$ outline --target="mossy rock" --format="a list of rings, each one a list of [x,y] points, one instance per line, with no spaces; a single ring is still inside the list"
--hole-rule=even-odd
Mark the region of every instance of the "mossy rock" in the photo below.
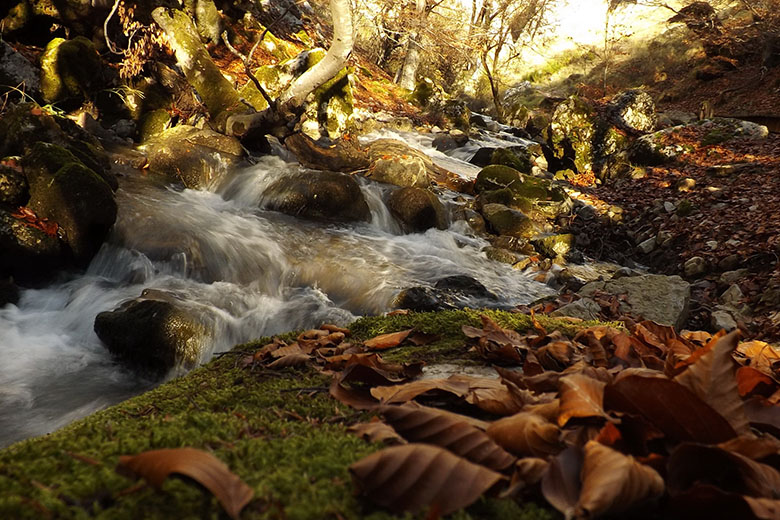
[[[30,186],[30,196],[29,205],[38,216],[56,222],[64,233],[64,238],[78,264],[86,265],[100,247],[116,219],[117,208],[112,189],[102,178],[75,158],[75,156],[63,148],[52,144],[36,143],[30,153],[22,158],[22,165]]]
[[[53,116],[45,112],[35,103],[20,103],[9,108],[0,119],[0,156],[15,155],[22,155],[30,151],[33,145],[40,141],[49,142],[64,145],[70,140]]]
[[[593,171],[593,141],[596,130],[596,111],[592,104],[584,99],[577,96],[571,96],[557,107],[553,114],[549,129],[548,141],[556,157],[560,159],[567,157],[573,160],[578,172]]]
[[[482,207],[482,214],[492,230],[497,234],[510,236],[520,238],[527,238],[533,236],[536,232],[535,226],[533,222],[527,215],[501,204],[487,204]]]
[[[508,166],[500,165],[490,165],[482,169],[477,176],[475,183],[474,190],[477,193],[505,188],[512,188],[514,185],[522,183],[523,176],[519,171]]]
[[[138,136],[141,143],[145,143],[154,137],[157,136],[167,129],[171,125],[172,118],[166,109],[159,108],[146,113],[141,119],[141,123]]]
[[[44,100],[52,104],[70,98],[80,101],[88,99],[94,90],[100,88],[102,81],[102,63],[93,43],[82,35],[70,40],[55,38],[49,42],[41,58],[41,89]]]
[[[505,148],[497,148],[493,153],[490,160],[490,164],[508,166],[522,173],[530,173],[533,165],[529,154],[526,150],[517,148],[513,149]]]
[[[0,205],[5,205],[11,208],[15,208],[19,206],[25,206],[29,197],[29,192],[27,180],[23,174],[11,167],[0,165]]]
[[[413,103],[424,108],[430,104],[437,92],[436,86],[432,79],[425,77],[417,82],[413,91],[409,95],[409,100]]]
[[[553,259],[566,256],[574,247],[574,235],[568,233],[564,234],[556,234],[538,238],[531,241],[535,249],[544,256]]]

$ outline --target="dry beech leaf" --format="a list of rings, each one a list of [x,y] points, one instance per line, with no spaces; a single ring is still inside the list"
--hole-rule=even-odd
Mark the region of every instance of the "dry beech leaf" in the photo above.
[[[500,446],[516,456],[523,457],[527,456],[540,457],[546,457],[559,453],[563,448],[560,438],[560,430],[556,425],[549,422],[539,415],[527,412],[522,412],[511,416],[500,419],[491,424],[486,431],[487,435]]]
[[[389,385],[406,381],[421,374],[423,363],[398,364],[387,363],[376,353],[368,354],[353,354],[346,364],[339,377],[340,382],[359,382],[370,386]]]
[[[555,399],[549,402],[548,402],[524,406],[521,411],[535,414],[540,416],[550,422],[556,423],[560,412],[560,399]]]
[[[452,416],[431,408],[422,408],[403,405],[405,406],[383,406],[379,410],[389,425],[404,438],[411,442],[420,442],[439,446],[471,461],[497,471],[501,471],[512,465],[516,459],[497,444],[484,432]]]
[[[353,464],[349,468],[355,482],[363,494],[376,503],[397,513],[408,511],[414,513],[431,509],[444,516],[469,505],[503,478],[501,474],[457,456],[442,448],[424,444],[409,444],[384,449],[374,453]]]
[[[712,485],[706,484],[697,484],[687,491],[672,496],[668,508],[674,514],[673,518],[688,519],[700,518],[705,519],[752,520],[778,520],[780,511],[780,501],[770,499],[749,497],[734,493],[726,492]]]
[[[191,478],[209,490],[218,500],[231,518],[237,519],[241,510],[249,503],[254,491],[237,476],[222,462],[214,456],[204,451],[192,448],[178,448],[147,451],[133,456],[120,456],[118,471],[127,471],[146,480],[156,488],[160,488],[167,477],[173,473]]]
[[[571,364],[574,353],[574,349],[570,342],[566,341],[555,341],[547,344],[536,350],[535,354],[538,361],[545,369],[559,372],[564,370]]]
[[[777,384],[773,379],[762,372],[750,366],[742,366],[737,369],[736,376],[738,392],[741,397],[745,397],[756,394],[767,397],[775,391]]]
[[[352,433],[369,442],[373,442],[382,443],[390,445],[401,444],[406,444],[407,441],[396,432],[392,427],[385,423],[378,420],[374,420],[369,422],[356,424],[347,428],[348,432]]]
[[[607,513],[615,513],[627,510],[641,502],[661,496],[664,491],[664,482],[661,476],[653,469],[636,461],[633,457],[625,455],[595,441],[589,441],[584,447],[584,457],[582,469],[582,486],[577,507],[577,518],[594,518]]]
[[[310,356],[302,352],[297,352],[280,357],[266,366],[269,368],[282,368],[298,366],[306,363],[310,360]]]
[[[320,329],[333,333],[339,332],[343,334],[347,337],[351,335],[351,331],[347,328],[340,327],[336,325],[330,324],[323,324]]]
[[[371,389],[371,395],[387,404],[402,403],[407,402],[423,394],[434,391],[446,392],[454,395],[459,398],[465,397],[469,391],[469,386],[467,382],[449,379],[427,379],[399,385],[375,387]]]
[[[516,462],[509,486],[500,494],[500,498],[509,498],[515,496],[522,490],[540,483],[542,478],[546,472],[550,462],[540,458],[530,457],[526,457]]]
[[[751,425],[758,430],[770,433],[776,437],[780,438],[780,405],[772,404],[767,400],[762,399],[758,397],[754,397],[745,401],[745,410]]]
[[[741,364],[750,366],[755,369],[776,380],[779,380],[777,371],[780,366],[780,348],[773,346],[761,341],[750,341],[740,343],[736,348],[734,354],[734,358]]]
[[[759,460],[774,455],[780,455],[780,440],[770,435],[759,437],[751,435],[738,437],[717,445],[720,449],[739,454],[753,460]]]
[[[456,413],[443,409],[425,406],[419,403],[413,401],[404,404],[404,406],[408,408],[413,407],[419,409],[436,411],[434,412],[451,417],[456,420],[464,422],[482,431],[486,430],[490,423],[470,416]]]
[[[377,400],[373,398],[367,390],[363,389],[346,387],[339,382],[335,377],[329,389],[330,395],[337,400],[342,403],[358,410],[371,410],[376,408],[379,404]]]
[[[652,426],[673,440],[680,441],[691,441],[714,444],[736,437],[736,433],[728,421],[719,414],[715,410],[685,387],[664,377],[645,377],[638,375],[630,375],[607,385],[604,392],[604,410],[622,412],[640,416]]]
[[[746,502],[755,516],[761,520],[777,520],[780,516],[780,500],[767,498],[758,498],[747,496],[742,497]]]
[[[743,434],[749,432],[749,424],[743,408],[743,403],[738,391],[732,354],[738,342],[739,332],[735,331],[717,340],[711,349],[692,364],[683,372],[673,379],[686,387],[717,411],[727,420],[738,434]]]
[[[542,480],[541,486],[543,495],[549,504],[569,518],[574,512],[580,495],[581,485],[581,473],[584,453],[581,446],[575,445],[564,450],[557,456],[551,460]]]
[[[293,344],[276,349],[270,352],[271,356],[278,359],[279,358],[290,355],[304,353],[298,343],[293,343]]]
[[[558,420],[558,426],[563,427],[573,418],[583,418],[606,417],[603,405],[605,383],[581,374],[571,374],[560,379],[560,406]]]
[[[383,350],[395,347],[401,344],[413,331],[413,329],[408,329],[403,331],[381,335],[370,339],[363,342],[365,347],[370,350]]]
[[[724,450],[714,446],[707,446],[696,444],[682,443],[669,456],[667,481],[670,491],[684,491],[698,484],[712,484],[724,491],[761,498],[775,498],[780,496],[780,473],[770,466],[752,460],[737,453]]]

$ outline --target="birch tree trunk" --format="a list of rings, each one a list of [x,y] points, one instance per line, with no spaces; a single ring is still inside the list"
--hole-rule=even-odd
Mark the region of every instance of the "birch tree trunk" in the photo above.
[[[408,90],[414,90],[416,83],[416,75],[420,62],[420,46],[419,42],[421,29],[427,16],[426,5],[426,0],[416,0],[416,19],[414,29],[410,32],[407,44],[407,50],[399,77],[398,84],[402,87]]]
[[[354,42],[351,6],[350,0],[330,0],[331,13],[334,32],[331,45],[323,59],[296,79],[292,83],[275,101],[273,105],[261,112],[252,114],[236,114],[227,119],[226,131],[229,135],[244,136],[251,130],[260,128],[282,139],[291,133],[290,128],[299,118],[308,95],[332,78],[345,66],[352,51]]]

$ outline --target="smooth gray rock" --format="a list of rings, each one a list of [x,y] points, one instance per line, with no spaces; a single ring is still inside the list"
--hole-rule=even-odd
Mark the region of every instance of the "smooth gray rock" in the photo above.
[[[620,308],[621,312],[628,313],[666,325],[672,325],[679,329],[683,326],[688,316],[691,292],[689,283],[678,276],[669,276],[648,274],[605,281],[590,282],[577,293],[582,297],[590,297],[598,291],[614,295],[625,295],[625,301],[621,302]]]
[[[597,320],[600,312],[601,308],[596,302],[588,298],[583,298],[563,306],[549,314],[554,317],[569,317],[578,318],[584,320]]]

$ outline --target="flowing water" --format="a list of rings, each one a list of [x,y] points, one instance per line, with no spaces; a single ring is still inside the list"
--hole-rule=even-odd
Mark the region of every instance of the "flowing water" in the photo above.
[[[152,383],[116,365],[93,331],[94,316],[140,295],[144,290],[161,290],[178,297],[207,324],[212,333],[201,360],[241,342],[294,329],[309,328],[325,322],[347,324],[358,316],[386,312],[400,289],[416,285],[425,285],[447,275],[464,274],[476,278],[509,305],[524,303],[552,292],[544,285],[531,281],[506,265],[488,260],[481,251],[488,243],[472,234],[464,221],[452,221],[448,229],[403,235],[382,202],[388,186],[367,182],[361,185],[372,212],[372,222],[356,224],[327,224],[300,219],[263,209],[263,193],[268,184],[301,166],[270,155],[249,168],[233,173],[228,182],[213,191],[178,190],[138,177],[124,179],[117,196],[120,213],[111,235],[85,273],[55,282],[44,288],[24,290],[19,304],[0,307],[0,446],[57,429],[76,419],[152,387]],[[448,157],[432,149],[429,137],[391,134],[428,153],[438,164],[469,177],[479,170],[459,160],[469,153],[461,150]]]

